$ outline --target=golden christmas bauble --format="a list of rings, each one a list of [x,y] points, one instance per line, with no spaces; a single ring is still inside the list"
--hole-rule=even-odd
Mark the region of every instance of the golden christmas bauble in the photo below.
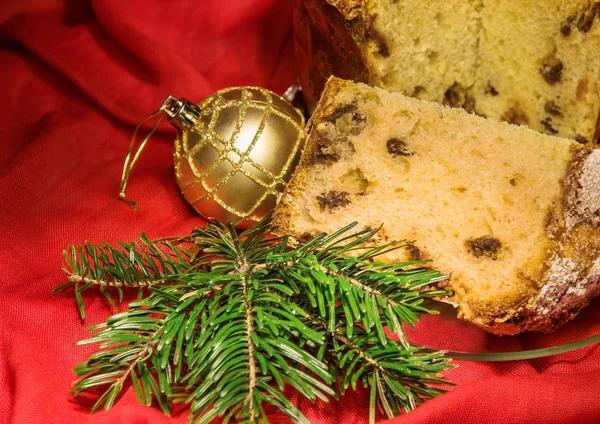
[[[202,101],[196,106],[184,99],[179,100],[169,96],[158,111],[149,118],[164,111],[169,122],[180,130],[175,143],[174,159],[176,180],[185,198],[199,214],[208,219],[214,218],[224,222],[232,222],[239,228],[246,228],[267,215],[275,206],[300,159],[305,139],[303,115],[285,99],[266,89],[255,87],[235,87],[221,90]],[[139,153],[131,158],[131,147],[123,174],[121,196],[125,200],[124,190],[130,173]],[[140,146],[141,150],[158,123]]]

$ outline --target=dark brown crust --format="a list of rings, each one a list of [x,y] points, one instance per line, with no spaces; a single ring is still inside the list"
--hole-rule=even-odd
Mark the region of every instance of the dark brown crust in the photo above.
[[[574,296],[563,293],[558,302],[558,307],[549,314],[536,313],[529,311],[524,311],[505,321],[500,323],[485,324],[474,322],[478,326],[487,331],[499,335],[514,335],[526,331],[534,331],[538,332],[549,333],[557,329],[577,316],[580,311],[589,304],[592,299],[600,294],[600,277],[587,281],[587,290],[583,296]]]
[[[547,290],[552,301],[544,298],[540,295],[531,301],[527,307],[521,308],[505,319],[494,320],[481,320],[475,323],[490,332],[500,335],[511,335],[526,331],[551,332],[575,317],[594,297],[600,295],[600,275],[595,277],[590,275],[592,264],[600,258],[600,229],[584,219],[569,229],[568,217],[574,213],[580,187],[579,182],[586,159],[591,153],[590,149],[572,146],[573,156],[566,169],[566,177],[563,181],[562,200],[549,214],[546,221],[546,229],[548,236],[553,241],[553,246],[548,253],[547,265],[555,258],[559,259],[570,258],[577,258],[578,266],[577,271],[580,275],[580,281],[585,280],[585,293],[581,294],[568,293],[569,285],[560,284]],[[553,284],[547,280],[550,266],[545,266],[541,274],[546,276],[546,284]],[[588,264],[588,268],[582,268],[581,264]]]
[[[308,109],[312,112],[316,105],[327,80],[333,74],[341,78],[366,83],[369,79],[369,72],[365,60],[363,51],[356,40],[366,40],[365,25],[361,25],[363,21],[361,1],[352,0],[318,0],[295,0],[294,30],[296,58],[299,64],[299,75]]]
[[[577,149],[573,148],[573,156],[567,167],[567,177],[563,180],[562,210],[563,211],[561,215],[564,215],[574,208],[578,198],[579,182],[579,178],[582,172],[585,160],[590,154],[592,152],[586,148],[581,148]],[[563,217],[563,221],[560,223],[562,228],[567,227]],[[565,235],[561,233],[561,238]]]
[[[599,147],[600,145],[600,113],[598,113],[598,115],[596,125],[595,135],[593,136],[592,143],[590,147]]]
[[[364,0],[323,0],[326,1],[338,10],[345,18],[345,19],[350,21],[359,17],[362,13]]]

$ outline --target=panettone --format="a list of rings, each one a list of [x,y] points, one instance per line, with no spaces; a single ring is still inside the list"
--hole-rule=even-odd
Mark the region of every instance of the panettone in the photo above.
[[[296,49],[301,80],[309,106],[315,105],[325,82],[330,75],[367,83],[418,98],[463,108],[470,112],[515,124],[521,124],[545,133],[571,138],[582,144],[596,147],[600,133],[600,2],[585,0],[520,1],[514,0],[296,0],[295,29]]]
[[[382,260],[431,259],[431,266],[452,275],[447,287],[455,293],[450,301],[458,307],[459,316],[497,334],[513,334],[526,330],[550,331],[571,318],[600,291],[600,150],[591,150],[572,140],[545,135],[526,128],[475,116],[457,108],[452,108],[332,77],[310,122],[307,144],[301,161],[276,210],[275,223],[281,233],[290,233],[299,240],[323,232],[333,232],[342,225],[357,221],[361,227],[381,227],[380,242],[395,240],[417,240],[413,247],[388,254]]]

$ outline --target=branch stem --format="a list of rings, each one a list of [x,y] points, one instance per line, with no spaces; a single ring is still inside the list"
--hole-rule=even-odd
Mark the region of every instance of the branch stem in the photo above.
[[[163,279],[157,280],[149,280],[147,281],[141,280],[134,282],[127,282],[119,280],[115,280],[111,281],[104,280],[94,279],[77,274],[69,274],[68,278],[67,276],[68,281],[74,284],[81,283],[89,283],[103,287],[122,287],[131,288],[148,287],[157,284],[161,284],[167,281]]]
[[[240,276],[242,284],[242,292],[244,300],[246,319],[245,317],[246,327],[246,333],[248,348],[249,381],[248,395],[245,402],[247,403],[250,411],[250,421],[255,422],[254,399],[254,391],[256,384],[256,361],[254,351],[255,348],[252,339],[252,334],[254,331],[252,307],[251,301],[248,295],[248,286],[247,277],[248,265],[244,258],[240,268]]]
[[[385,369],[381,367],[377,361],[369,357],[357,346],[344,336],[340,334],[336,331],[330,333],[335,339],[341,342],[348,347],[353,350],[364,360],[370,364],[374,367],[383,372],[385,372]]]
[[[151,346],[157,342],[153,342],[151,338],[146,344],[143,349],[135,360],[131,364],[123,375],[116,382],[121,388],[124,383],[126,379],[132,371],[137,364],[146,358],[148,351]]]

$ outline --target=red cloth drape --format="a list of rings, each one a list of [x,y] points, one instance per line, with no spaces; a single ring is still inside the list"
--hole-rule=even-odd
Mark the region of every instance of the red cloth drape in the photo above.
[[[6,0],[0,4],[0,120],[0,180],[0,423],[163,423],[188,421],[185,410],[168,419],[157,409],[139,405],[130,389],[111,411],[88,415],[90,399],[74,399],[68,393],[73,377],[71,370],[94,350],[93,346],[77,347],[75,342],[88,336],[85,327],[105,320],[113,311],[100,297],[86,299],[88,318],[85,323],[79,319],[72,296],[51,294],[51,288],[62,281],[62,249],[72,242],[131,240],[144,231],[151,237],[184,234],[203,223],[180,196],[173,176],[172,153],[173,130],[166,129],[150,143],[132,177],[128,194],[139,202],[139,210],[135,213],[116,197],[125,152],[134,125],[159,106],[168,94],[197,101],[222,87],[236,85],[259,85],[281,92],[296,79],[291,36],[292,2],[285,0],[197,0],[193,1],[105,0]],[[600,423],[600,345],[549,359],[493,364],[462,362],[445,376],[458,386],[411,413],[395,419],[394,423]],[[433,347],[478,351],[535,348],[573,341],[600,332],[600,303],[597,299],[572,322],[551,335],[531,334],[499,338],[467,324],[443,317],[426,317],[412,335],[413,341]],[[294,398],[312,423],[363,423],[368,421],[368,398],[360,391],[324,405]],[[281,414],[273,414],[272,422],[288,422]]]

